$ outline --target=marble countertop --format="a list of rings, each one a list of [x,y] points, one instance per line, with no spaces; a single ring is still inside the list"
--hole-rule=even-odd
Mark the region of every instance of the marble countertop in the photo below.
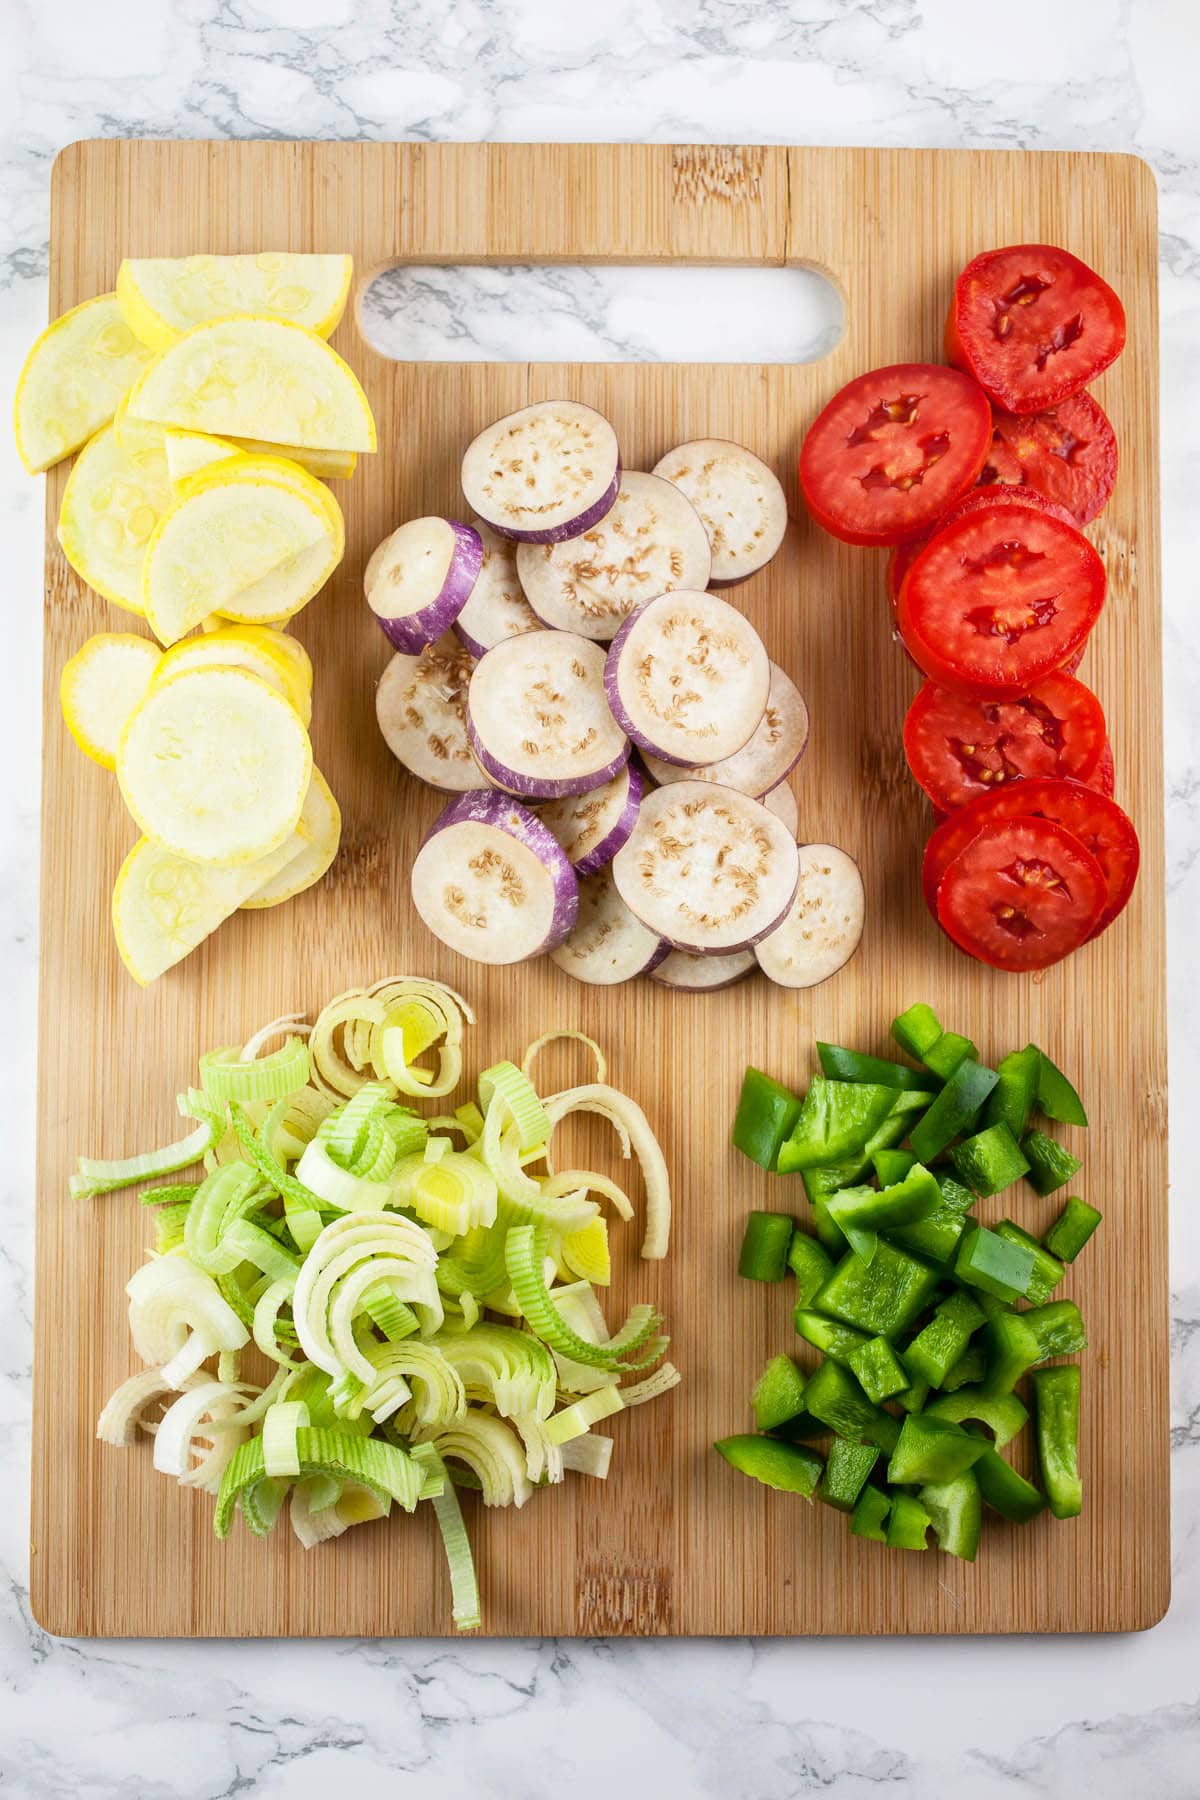
[[[343,1783],[356,1795],[524,1797],[705,1795],[771,1800],[828,1790],[847,1800],[882,1792],[931,1800],[1200,1795],[1200,1226],[1186,1182],[1175,1190],[1172,1248],[1175,1598],[1165,1623],[1144,1636],[1061,1640],[601,1643],[77,1643],[46,1638],[27,1610],[27,1543],[36,947],[37,778],[42,490],[22,475],[3,433],[0,518],[8,545],[0,868],[0,988],[14,1017],[0,1051],[7,1104],[0,1247],[0,1577],[0,1781],[13,1795],[202,1800],[224,1795],[318,1796]],[[1200,39],[1195,0],[1016,0],[1003,8],[947,0],[611,0],[603,8],[545,0],[201,0],[3,0],[0,72],[0,383],[10,392],[26,345],[45,322],[49,165],[62,144],[90,135],[808,142],[1131,149],[1153,164],[1160,186],[1162,309],[1171,1078],[1181,1096],[1200,1078],[1200,975],[1186,950],[1200,901],[1200,636],[1188,550],[1200,525],[1200,114],[1193,77]]]

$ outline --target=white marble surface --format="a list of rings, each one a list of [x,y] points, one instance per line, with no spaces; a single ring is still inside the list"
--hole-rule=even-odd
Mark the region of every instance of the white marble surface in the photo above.
[[[1180,1143],[1173,1242],[1175,1599],[1166,1623],[1143,1637],[1054,1641],[608,1644],[81,1644],[48,1640],[30,1620],[26,1599],[36,862],[41,486],[22,476],[1,433],[0,520],[8,547],[2,687],[4,802],[0,814],[0,990],[4,995],[5,1156],[0,1161],[0,1576],[0,1780],[14,1796],[183,1796],[327,1794],[496,1797],[719,1795],[725,1800],[774,1800],[821,1791],[972,1800],[1138,1796],[1190,1800],[1200,1793],[1200,1232]],[[1195,719],[1200,650],[1192,560],[1200,483],[1200,114],[1194,83],[1200,20],[1188,0],[609,0],[606,6],[555,0],[0,0],[0,377],[10,390],[25,343],[44,322],[49,167],[55,150],[76,137],[103,134],[856,142],[1133,149],[1155,165],[1161,192],[1172,1077],[1181,1117],[1200,1072],[1200,982],[1190,957],[1200,899],[1200,750]],[[654,334],[638,296],[616,311],[618,339]]]

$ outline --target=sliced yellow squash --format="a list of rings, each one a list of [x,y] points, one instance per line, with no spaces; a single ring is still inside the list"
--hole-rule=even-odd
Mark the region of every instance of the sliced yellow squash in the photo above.
[[[337,802],[319,770],[314,766],[310,785],[301,815],[300,830],[312,834],[287,864],[262,884],[242,905],[247,909],[261,909],[278,905],[314,885],[323,877],[335,859],[340,844],[341,816]]]
[[[238,437],[227,441],[248,454],[276,456],[296,462],[309,473],[323,480],[348,479],[355,473],[358,455],[351,451],[326,450],[293,445],[275,444],[265,441]]]
[[[254,255],[194,255],[183,258],[124,259],[119,269],[116,292],[123,318],[138,338],[153,351],[160,351],[197,325],[240,312],[295,322],[325,338],[330,336],[344,314],[354,267],[350,256],[265,252]]]
[[[133,978],[144,987],[187,956],[259,887],[295,857],[302,841],[296,833],[262,860],[234,868],[200,866],[143,836],[134,846],[120,868],[112,898],[112,919],[119,953]]]
[[[305,648],[294,636],[274,626],[268,626],[263,629],[277,653],[286,657],[290,663],[297,678],[303,682],[311,694],[313,683],[313,665]]]
[[[22,368],[15,395],[14,424],[18,451],[27,470],[38,473],[73,453],[112,419],[118,403],[149,364],[149,353],[122,319],[115,294],[106,294],[77,306],[58,318],[35,341]]]
[[[139,379],[129,398],[130,415],[146,422],[221,436],[265,440],[275,445],[343,451],[373,451],[376,447],[376,429],[366,397],[352,370],[322,338],[302,326],[268,318],[236,316],[196,327],[163,351]]]
[[[162,654],[157,644],[148,638],[126,633],[99,633],[88,639],[64,667],[59,687],[64,721],[80,749],[94,761],[109,769],[115,768],[117,745],[127,720],[145,696]]]
[[[311,719],[311,683],[305,680],[290,655],[278,648],[281,635],[265,627],[226,625],[214,632],[182,640],[161,653],[155,679],[167,679],[189,667],[239,667],[248,669],[283,696],[297,713],[306,727]]]
[[[72,467],[63,495],[57,529],[58,540],[69,563],[87,584],[113,603],[133,613],[142,615],[142,570],[147,545],[162,516],[173,504],[165,457],[161,446],[126,449],[119,443],[113,425],[107,425],[86,444]]]
[[[125,802],[143,833],[187,860],[210,864],[241,865],[269,855],[296,829],[311,779],[312,755],[308,735],[294,709],[272,687],[244,668],[191,668],[153,685],[125,725],[118,745],[116,771]]]
[[[201,470],[216,463],[228,461],[242,454],[239,447],[227,441],[206,434],[174,430],[168,430],[163,433],[164,448],[168,472],[173,492],[178,496],[184,483]]]

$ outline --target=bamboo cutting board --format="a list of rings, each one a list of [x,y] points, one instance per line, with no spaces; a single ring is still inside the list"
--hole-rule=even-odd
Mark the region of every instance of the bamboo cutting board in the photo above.
[[[1136,1629],[1156,1622],[1168,1602],[1167,1239],[1155,187],[1140,161],[1094,155],[775,149],[88,142],[64,151],[53,175],[51,314],[113,286],[120,257],[269,249],[352,251],[360,282],[395,262],[656,261],[811,264],[831,273],[845,295],[846,335],[822,363],[771,367],[392,364],[371,352],[349,314],[334,341],[360,372],[379,421],[381,452],[336,490],[347,512],[348,552],[335,581],[296,623],[317,667],[314,747],[346,814],[341,860],[321,887],[279,910],[241,916],[147,992],[119,965],[107,919],[111,883],[135,833],[108,774],[79,757],[58,716],[61,665],[90,632],[127,625],[68,570],[53,537],[65,469],[48,480],[41,1020],[32,1605],[45,1628],[77,1635],[400,1635],[448,1631],[449,1594],[430,1518],[390,1520],[306,1555],[284,1527],[270,1542],[213,1540],[210,1502],[153,1473],[148,1445],[121,1453],[94,1443],[102,1400],[134,1368],[122,1291],[149,1233],[129,1195],[72,1206],[65,1189],[74,1154],[123,1155],[179,1132],[172,1102],[203,1048],[240,1039],[263,1020],[395,970],[429,973],[463,987],[479,1009],[472,1072],[555,1024],[593,1032],[612,1052],[613,1079],[646,1104],[675,1175],[676,1229],[669,1261],[644,1265],[624,1242],[611,1311],[646,1297],[666,1312],[684,1387],[612,1426],[617,1449],[607,1485],[574,1477],[515,1514],[467,1510],[482,1574],[486,1630],[497,1634],[1014,1632]],[[813,741],[796,779],[803,835],[837,841],[860,859],[870,906],[862,951],[841,977],[810,993],[788,994],[757,979],[710,998],[671,994],[645,982],[610,992],[579,987],[547,963],[496,972],[466,965],[428,936],[407,901],[407,867],[440,802],[394,765],[374,728],[372,693],[388,651],[360,596],[361,569],[372,546],[406,516],[459,509],[456,475],[463,444],[493,416],[555,394],[590,402],[612,417],[631,469],[693,435],[730,436],[765,455],[788,486],[793,522],[776,563],[734,595],[808,695]],[[792,1346],[788,1293],[735,1280],[743,1215],[753,1205],[805,1210],[801,1187],[765,1177],[728,1149],[728,1127],[747,1060],[801,1085],[812,1068],[814,1037],[884,1050],[889,1019],[919,998],[994,1056],[1033,1037],[1075,1075],[1092,1111],[1083,1191],[1107,1218],[1064,1286],[1085,1311],[1085,1517],[1019,1529],[989,1517],[978,1564],[893,1553],[849,1537],[843,1517],[740,1480],[709,1450],[712,1438],[748,1427],[748,1390],[767,1356]],[[1134,902],[1115,930],[1043,977],[1000,976],[957,955],[926,917],[917,876],[929,815],[904,767],[899,729],[915,678],[890,640],[881,555],[840,546],[809,524],[793,475],[801,434],[823,401],[852,374],[899,359],[937,359],[952,276],[971,255],[994,244],[1050,240],[1094,263],[1125,299],[1130,347],[1096,390],[1117,427],[1124,462],[1114,502],[1091,533],[1107,560],[1111,595],[1083,672],[1108,709],[1121,799],[1140,828],[1145,864]],[[1019,1216],[1041,1230],[1057,1206],[1022,1190]]]

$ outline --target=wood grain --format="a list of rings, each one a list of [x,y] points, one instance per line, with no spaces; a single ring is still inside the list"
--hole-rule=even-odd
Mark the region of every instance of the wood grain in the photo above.
[[[590,1030],[613,1051],[614,1078],[642,1098],[661,1130],[676,1177],[678,1228],[666,1266],[623,1255],[612,1304],[649,1297],[667,1312],[686,1385],[670,1400],[614,1423],[617,1452],[608,1486],[575,1479],[514,1514],[473,1516],[488,1630],[496,1634],[1017,1632],[1139,1629],[1161,1617],[1168,1595],[1166,1161],[1155,188],[1144,163],[1094,155],[654,147],[218,144],[103,141],[64,150],[53,175],[51,313],[112,287],[121,256],[275,248],[353,252],[361,279],[397,261],[666,260],[816,264],[838,282],[847,303],[844,341],[820,364],[791,367],[391,364],[370,351],[349,315],[334,341],[361,373],[380,424],[381,453],[341,487],[349,549],[333,585],[297,622],[317,667],[315,750],[346,812],[346,846],[331,878],[289,907],[235,919],[176,972],[143,993],[120,968],[108,924],[108,893],[134,832],[109,775],[79,757],[60,722],[56,693],[62,664],[90,631],[126,625],[65,567],[52,530],[66,471],[48,480],[41,1021],[32,1605],[48,1630],[79,1635],[434,1634],[448,1630],[449,1595],[429,1520],[392,1520],[308,1555],[283,1530],[269,1543],[211,1538],[211,1505],[152,1472],[148,1450],[97,1447],[93,1423],[104,1397],[133,1367],[121,1287],[141,1257],[148,1228],[127,1196],[71,1206],[65,1183],[75,1153],[122,1155],[178,1128],[171,1101],[202,1048],[240,1038],[259,1021],[394,969],[424,971],[464,986],[480,1009],[476,1068],[555,1023]],[[470,968],[429,938],[407,903],[407,866],[439,802],[393,764],[374,729],[372,692],[387,651],[359,596],[366,554],[404,516],[457,507],[456,466],[466,439],[500,412],[560,393],[610,414],[634,469],[690,435],[731,436],[766,455],[787,485],[793,518],[781,556],[736,596],[810,699],[814,741],[797,779],[803,833],[841,842],[863,865],[870,919],[861,954],[837,981],[794,995],[757,980],[705,1000],[643,984],[611,993],[578,987],[545,962],[514,971]],[[742,1217],[751,1205],[803,1206],[798,1190],[763,1177],[727,1148],[728,1123],[746,1060],[803,1083],[819,1036],[881,1050],[892,1014],[919,997],[995,1055],[1033,1036],[1075,1073],[1094,1110],[1084,1188],[1107,1222],[1065,1284],[1087,1316],[1084,1518],[1017,1529],[990,1518],[978,1565],[888,1553],[848,1537],[843,1518],[739,1481],[709,1450],[713,1437],[746,1427],[748,1389],[766,1356],[792,1344],[787,1292],[737,1283],[733,1270]],[[1031,240],[1059,241],[1098,267],[1125,299],[1130,347],[1097,389],[1119,433],[1124,464],[1114,502],[1092,533],[1110,569],[1110,599],[1084,670],[1109,711],[1121,798],[1139,825],[1146,861],[1134,904],[1106,938],[1039,979],[996,975],[958,956],[931,926],[920,900],[917,863],[930,818],[904,768],[898,732],[914,676],[891,643],[880,555],[839,546],[809,524],[794,487],[795,454],[808,420],[849,375],[892,360],[937,357],[952,275],[982,247]],[[1056,1208],[1022,1195],[1022,1216],[1040,1229]]]

